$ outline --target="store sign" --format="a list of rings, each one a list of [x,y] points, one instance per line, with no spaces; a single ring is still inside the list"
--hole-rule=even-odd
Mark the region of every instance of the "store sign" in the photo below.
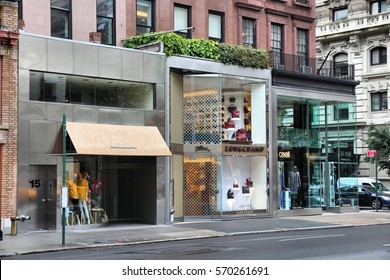
[[[211,152],[210,148],[200,145],[201,146],[196,146],[195,148],[195,152],[205,151],[206,152]]]
[[[247,145],[225,144],[227,145],[223,145],[222,153],[225,155],[265,155],[266,153],[266,149],[264,146],[248,145]]]
[[[287,159],[291,158],[291,151],[281,151],[278,153],[278,157],[281,159]]]

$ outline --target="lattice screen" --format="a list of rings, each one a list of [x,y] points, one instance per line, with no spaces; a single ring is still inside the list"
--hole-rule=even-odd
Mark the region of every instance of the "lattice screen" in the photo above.
[[[183,90],[185,90],[183,102],[183,138],[184,144],[220,144],[222,140],[222,112],[220,86],[220,78],[205,79],[195,78],[185,78],[191,81],[186,83],[190,85]]]
[[[218,203],[221,204],[220,195],[218,191],[218,184],[219,186],[218,178],[220,178],[221,156],[215,155],[205,156],[201,156],[193,154],[185,155],[184,162],[184,216],[193,216],[218,215]]]

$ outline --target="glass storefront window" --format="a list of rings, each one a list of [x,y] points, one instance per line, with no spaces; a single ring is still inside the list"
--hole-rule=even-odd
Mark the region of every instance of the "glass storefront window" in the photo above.
[[[143,83],[127,81],[122,81],[107,79],[99,79],[90,77],[30,71],[30,100],[50,102],[56,102],[76,104],[104,106],[112,107],[129,108],[152,110],[156,109],[156,92],[154,84]]]
[[[355,174],[357,167],[356,140],[356,128],[354,104],[342,102],[328,102],[290,97],[278,96],[278,105],[277,119],[278,127],[278,183],[279,209],[294,209],[342,206],[338,198],[338,186],[337,182],[339,177],[349,177]]]
[[[147,157],[81,156],[68,156],[66,166],[66,177],[68,189],[69,201],[68,221],[70,225],[75,225],[79,223],[90,224],[96,224],[108,222],[120,222],[124,221],[131,222],[149,223],[151,224],[155,223],[155,215],[156,207],[155,203],[156,191],[156,157]],[[72,185],[76,192],[72,191]]]
[[[183,147],[186,152],[183,158],[183,184],[184,216],[194,216],[253,213],[267,211],[267,173],[266,140],[266,97],[264,81],[219,75],[188,75],[183,78],[183,120],[182,125]]]

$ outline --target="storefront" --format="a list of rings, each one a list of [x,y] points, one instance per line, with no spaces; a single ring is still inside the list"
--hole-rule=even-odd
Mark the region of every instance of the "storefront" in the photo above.
[[[56,229],[62,226],[62,184],[63,168],[62,145],[63,117],[66,116],[66,162],[65,170],[69,199],[66,210],[67,224],[74,226],[80,223],[86,226],[110,222],[132,222],[154,224],[165,224],[170,218],[166,205],[167,197],[166,190],[169,183],[169,174],[166,162],[171,155],[165,136],[165,82],[164,78],[165,54],[149,53],[100,45],[25,34],[20,34],[19,91],[19,114],[17,215],[30,215],[31,220],[18,224],[18,232]],[[78,197],[71,197],[71,187],[77,190]]]
[[[132,126],[82,123],[67,122],[66,127],[70,143],[67,153],[76,155],[67,157],[66,170],[66,176],[70,202],[68,220],[69,225],[84,223],[125,222],[131,222],[155,224],[157,207],[156,203],[157,191],[156,187],[157,183],[157,157],[171,156],[171,152],[161,136],[159,130],[155,127]],[[75,184],[78,192],[73,198],[71,189]]]
[[[198,61],[195,63],[186,58],[169,58],[171,91],[171,133],[173,193],[173,200],[174,219],[183,220],[202,217],[216,219],[233,215],[269,215],[269,202],[267,176],[268,157],[267,148],[267,91],[269,84],[269,70],[255,70],[223,65],[215,62]],[[177,70],[182,64],[189,65],[195,65],[193,69]],[[213,72],[215,67],[217,73]]]
[[[277,215],[311,214],[320,213],[324,211],[358,211],[356,199],[346,201],[341,199],[337,182],[339,177],[345,177],[356,176],[357,167],[355,101],[353,95],[340,92],[324,91],[320,92],[308,89],[296,91],[279,87],[273,87],[275,100],[277,109],[274,115],[276,129],[272,132],[274,136],[274,163],[272,167],[275,171],[272,179],[277,187],[274,191],[275,202]]]

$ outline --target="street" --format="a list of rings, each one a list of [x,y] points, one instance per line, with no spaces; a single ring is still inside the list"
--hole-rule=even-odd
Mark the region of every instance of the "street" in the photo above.
[[[340,228],[295,231],[240,235],[234,236],[185,240],[143,244],[69,250],[22,255],[3,258],[3,260],[390,260],[390,234],[388,225],[376,225],[374,226],[348,227]]]

